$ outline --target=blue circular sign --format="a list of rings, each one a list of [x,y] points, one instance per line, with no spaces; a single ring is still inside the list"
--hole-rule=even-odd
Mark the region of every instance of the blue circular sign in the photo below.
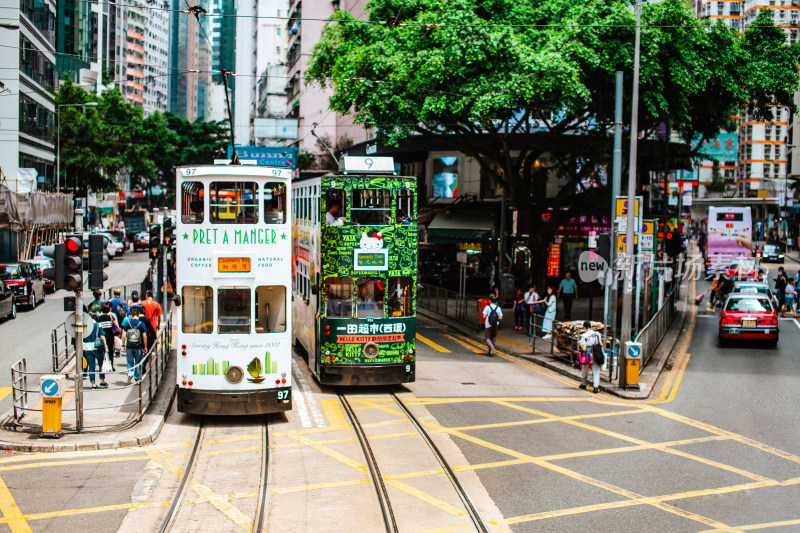
[[[641,347],[636,345],[632,345],[628,347],[628,357],[631,358],[638,358],[641,354]]]
[[[41,387],[42,395],[50,397],[55,396],[59,390],[58,384],[55,380],[47,379],[42,382]]]

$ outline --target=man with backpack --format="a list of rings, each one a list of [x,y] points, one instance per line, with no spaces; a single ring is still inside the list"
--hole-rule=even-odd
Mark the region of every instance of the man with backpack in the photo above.
[[[597,331],[593,330],[589,321],[585,321],[583,325],[585,331],[581,334],[579,342],[581,352],[579,354],[578,359],[581,369],[581,380],[580,389],[586,390],[587,386],[588,370],[591,365],[593,376],[593,393],[599,393],[600,370],[605,361],[605,354],[603,350],[601,336]]]
[[[140,363],[147,346],[147,328],[144,321],[139,319],[140,313],[140,306],[133,306],[130,311],[130,316],[126,317],[122,324],[123,334],[123,344],[126,350],[128,377],[128,384],[134,379],[138,382],[140,378]]]
[[[497,334],[500,321],[503,317],[502,309],[497,304],[497,298],[493,293],[489,298],[490,304],[484,307],[483,316],[485,319],[485,341],[489,348],[488,355],[493,356],[495,349],[495,345],[494,345]]]
[[[120,289],[114,289],[114,296],[110,301],[112,310],[117,317],[120,326],[128,314],[128,307],[125,302],[122,298]]]

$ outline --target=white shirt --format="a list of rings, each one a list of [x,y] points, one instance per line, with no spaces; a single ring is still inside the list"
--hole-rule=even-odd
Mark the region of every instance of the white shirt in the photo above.
[[[594,345],[599,343],[600,339],[599,333],[595,331],[590,329],[583,333],[580,337],[579,342],[586,346],[588,348]]]
[[[534,291],[528,291],[530,292],[526,292],[524,297],[526,301],[529,304],[533,304],[536,300],[540,299],[539,298],[538,294]]]
[[[502,309],[498,305],[494,304],[490,304],[485,307],[484,306],[483,315],[485,318],[485,328],[493,327],[489,323],[489,319],[488,319],[490,312],[490,308],[494,308],[498,319],[498,325],[500,320],[503,316]]]
[[[664,272],[664,281],[668,283],[669,283],[673,281],[673,271],[672,267],[667,266]]]

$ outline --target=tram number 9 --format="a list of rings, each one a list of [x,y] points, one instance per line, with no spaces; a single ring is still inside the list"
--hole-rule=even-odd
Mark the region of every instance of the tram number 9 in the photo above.
[[[277,392],[277,399],[280,400],[288,400],[290,391],[288,390],[280,390],[278,391]]]
[[[405,371],[408,373],[412,372],[411,371],[411,367],[410,365],[406,365],[405,367]]]

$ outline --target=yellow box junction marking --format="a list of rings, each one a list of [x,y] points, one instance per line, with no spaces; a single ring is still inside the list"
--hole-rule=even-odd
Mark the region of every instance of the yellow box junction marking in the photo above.
[[[425,337],[418,333],[416,335],[416,339],[426,344],[432,348],[440,352],[445,353],[451,353],[451,351],[445,348],[431,340]]]

